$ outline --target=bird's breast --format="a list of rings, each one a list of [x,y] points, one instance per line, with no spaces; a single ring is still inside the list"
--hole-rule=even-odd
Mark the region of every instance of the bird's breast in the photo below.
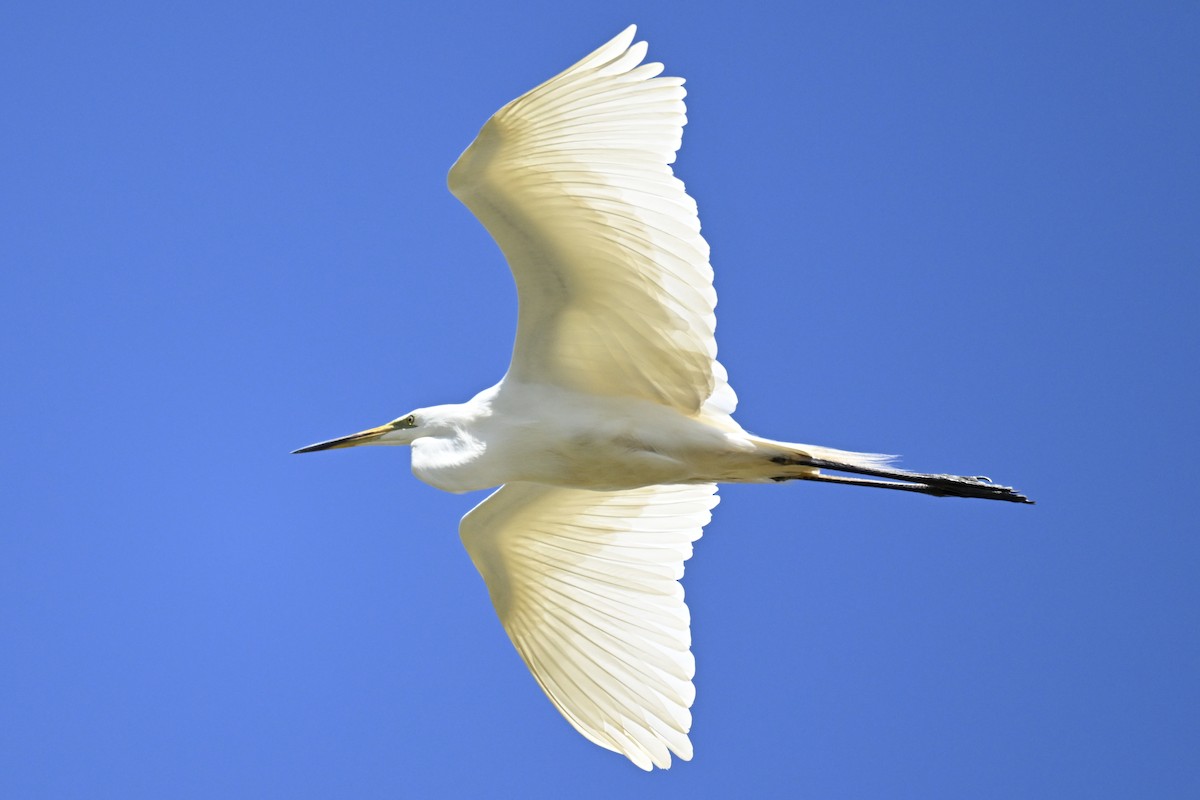
[[[422,437],[412,443],[412,473],[421,481],[447,492],[459,493],[497,486],[505,482],[496,472],[486,457],[487,449],[484,443],[461,437],[448,438]]]

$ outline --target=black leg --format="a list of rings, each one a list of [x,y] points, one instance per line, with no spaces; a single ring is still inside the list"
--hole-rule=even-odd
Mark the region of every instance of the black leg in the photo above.
[[[790,466],[808,466],[826,470],[893,479],[877,481],[819,474],[812,476],[794,476],[800,479],[909,491],[936,496],[951,496],[1001,500],[1020,503],[1033,504],[1028,498],[1011,488],[992,483],[989,478],[950,475],[946,474],[927,474],[883,467],[864,467],[808,457],[789,457],[780,456],[772,458],[773,463]]]

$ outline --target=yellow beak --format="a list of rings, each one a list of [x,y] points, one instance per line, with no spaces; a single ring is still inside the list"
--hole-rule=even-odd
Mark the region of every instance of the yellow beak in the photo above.
[[[373,428],[354,434],[309,445],[293,451],[293,454],[304,453],[332,449],[351,447],[370,443],[396,428],[392,422],[384,425]]]

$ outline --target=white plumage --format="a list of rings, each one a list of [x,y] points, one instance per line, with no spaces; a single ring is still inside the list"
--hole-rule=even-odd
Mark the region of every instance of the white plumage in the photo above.
[[[516,482],[502,488],[464,518],[460,530],[464,544],[487,584],[496,609],[512,641],[547,695],[576,729],[594,743],[626,755],[642,768],[670,766],[668,748],[684,759],[691,758],[690,730],[695,665],[690,649],[689,616],[679,579],[717,499],[715,484],[652,486],[618,492],[601,492]]]
[[[483,223],[503,250],[517,284],[520,312],[511,365],[502,381],[465,403],[419,409],[383,426],[303,448],[299,452],[372,444],[412,446],[414,475],[448,492],[503,486],[463,518],[460,534],[511,640],[554,706],[588,740],[626,756],[642,769],[670,766],[672,754],[689,760],[694,666],[687,609],[679,579],[716,501],[716,482],[771,482],[799,479],[1024,502],[1024,497],[987,479],[913,473],[888,467],[888,457],[764,439],[745,432],[731,417],[737,400],[716,357],[713,272],[694,203],[671,170],[686,119],[682,78],[660,77],[661,64],[642,64],[647,44],[634,44],[632,26],[586,58],[498,110],[449,172],[449,188]]]
[[[531,383],[549,383],[591,393],[642,398],[693,414],[708,400],[723,413],[732,413],[736,401],[715,358],[715,302],[708,246],[701,234],[696,204],[670,169],[686,123],[683,79],[658,77],[662,64],[641,64],[647,44],[631,45],[633,26],[586,58],[497,111],[449,173],[449,188],[488,229],[508,258],[520,295],[520,317],[509,377]]]

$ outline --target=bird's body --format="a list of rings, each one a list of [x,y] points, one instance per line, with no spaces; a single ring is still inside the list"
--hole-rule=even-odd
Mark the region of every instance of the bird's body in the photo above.
[[[577,730],[593,742],[625,755],[645,770],[691,756],[689,711],[694,695],[688,612],[678,580],[716,500],[717,482],[822,481],[924,493],[1028,502],[1021,494],[982,478],[907,472],[890,467],[890,457],[765,439],[747,433],[732,417],[737,401],[716,355],[713,276],[694,203],[670,169],[685,120],[681,79],[657,77],[662,65],[642,63],[646,43],[632,44],[633,26],[580,62],[503,107],[451,169],[449,187],[485,225],[504,252],[517,284],[520,312],[512,360],[504,379],[465,403],[426,407],[372,430],[302,448],[299,452],[362,445],[412,445],[412,470],[420,480],[452,493],[501,486],[462,520],[460,533],[511,639],[550,699]]]
[[[454,431],[449,438],[427,437],[414,441],[412,465],[415,476],[446,491],[470,491],[520,481],[604,491],[611,491],[665,483],[692,483],[716,480],[723,462],[749,450],[748,443],[698,417],[686,416],[673,409],[640,399],[589,395],[568,389],[505,381],[462,405],[438,407],[434,412]]]
[[[422,436],[412,441],[412,471],[417,478],[447,492],[466,492],[518,481],[602,491],[614,491],[654,485],[724,482],[769,482],[815,470],[798,465],[784,466],[773,460],[796,453],[861,461],[863,466],[885,463],[887,457],[771,442],[747,433],[730,418],[689,415],[642,399],[598,396],[552,386],[531,386],[507,379],[463,404],[437,406],[412,412],[422,421]],[[388,444],[387,438],[372,443]]]

